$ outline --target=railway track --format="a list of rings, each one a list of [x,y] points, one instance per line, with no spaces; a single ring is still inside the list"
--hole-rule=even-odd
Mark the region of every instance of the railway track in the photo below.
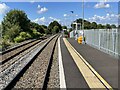
[[[53,36],[48,39],[41,41],[35,45],[19,54],[18,54],[10,60],[12,62],[7,62],[1,65],[1,67],[0,67],[2,70],[1,69],[0,81],[1,85],[0,83],[0,89],[6,89],[10,88],[14,86],[15,82],[17,82],[17,79],[21,77],[21,73],[22,74],[27,72],[25,72],[30,65],[31,68],[32,64],[31,65],[32,61],[34,63],[33,61],[36,61],[38,57],[36,57],[40,54],[41,55],[45,47],[45,49],[52,44],[52,46],[48,48],[50,48],[50,50],[51,50],[48,56],[48,59],[44,59],[47,60],[49,63],[48,63],[44,66],[47,66],[47,69],[44,70],[45,75],[42,76],[44,76],[44,80],[45,79],[47,75],[46,73],[48,70],[50,61],[52,60],[49,60],[53,57],[52,56],[54,49],[56,41],[58,37],[59,36]],[[43,85],[40,87],[44,87],[44,83]],[[41,51],[41,54],[40,53]],[[23,76],[24,78],[24,75]]]
[[[38,40],[33,40],[22,44],[9,49],[8,50],[1,53],[0,54],[0,64],[3,64],[10,60],[12,60],[10,59],[14,57],[18,54],[19,54],[24,51],[28,49],[32,46],[36,45],[38,43],[42,40],[47,39],[45,37],[41,37],[43,38],[39,38]]]

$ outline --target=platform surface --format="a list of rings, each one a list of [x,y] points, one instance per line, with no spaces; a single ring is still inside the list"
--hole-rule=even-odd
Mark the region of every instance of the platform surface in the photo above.
[[[93,67],[106,81],[114,88],[118,88],[118,59],[115,58],[111,56],[110,55],[103,52],[90,46],[86,44],[87,45],[83,44],[78,44],[76,40],[68,38],[68,40],[72,45],[84,58],[84,59],[88,61],[88,63],[90,63]]]
[[[67,39],[69,42],[76,50],[81,55],[101,76],[114,88],[118,88],[118,59],[115,58],[107,54],[88,45],[80,44],[78,44],[76,40],[68,38]],[[69,88],[89,88],[89,87],[80,71],[79,70],[73,59],[68,50],[64,42],[62,36],[60,40],[60,41],[62,57],[64,71],[65,77],[66,87]]]

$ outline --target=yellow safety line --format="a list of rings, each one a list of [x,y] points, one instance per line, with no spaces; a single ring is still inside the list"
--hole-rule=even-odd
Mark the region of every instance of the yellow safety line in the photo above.
[[[63,38],[63,40],[68,50],[72,57],[79,69],[82,74],[88,85],[91,89],[94,88],[104,88],[104,90],[107,86],[107,88],[112,90],[112,88],[107,82],[107,81],[102,78],[95,70],[83,57],[79,54],[67,40],[66,38]]]

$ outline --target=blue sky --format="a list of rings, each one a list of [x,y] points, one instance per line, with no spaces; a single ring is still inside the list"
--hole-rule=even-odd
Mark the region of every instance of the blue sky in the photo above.
[[[71,21],[75,20],[77,18],[81,18],[82,16],[82,2],[32,2],[34,3],[28,2],[2,2],[4,3],[0,3],[0,21],[1,23],[2,19],[6,12],[7,12],[12,9],[19,9],[24,11],[27,15],[31,21],[41,24],[45,24],[48,25],[51,21],[56,20],[62,24],[65,25],[70,25]],[[104,2],[106,3],[100,2],[86,2],[84,3],[85,9],[84,7],[85,13],[85,19],[91,21],[89,22],[96,21],[98,23],[106,24],[107,23],[113,24],[117,24],[117,20],[118,14],[117,16],[118,10],[118,3],[116,2]],[[73,14],[69,11],[74,11],[74,13]]]

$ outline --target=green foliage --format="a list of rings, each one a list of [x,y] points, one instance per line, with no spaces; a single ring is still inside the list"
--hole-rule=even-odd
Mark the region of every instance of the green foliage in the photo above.
[[[110,24],[106,24],[106,29],[111,29],[111,28]]]
[[[97,29],[97,23],[96,22],[92,22],[91,25],[91,29]]]
[[[38,38],[43,35],[40,33],[35,29],[33,29],[31,33],[25,32],[20,32],[19,36],[18,36],[15,38],[14,39],[15,42],[18,43],[31,38]]]
[[[84,29],[91,29],[91,23],[89,21],[85,20],[84,21]],[[82,27],[83,21],[80,17],[80,19],[77,19],[76,22],[81,24]],[[71,26],[73,26],[72,24]],[[75,27],[75,26],[74,25],[74,27]]]
[[[0,39],[2,36],[2,25],[0,23]]]
[[[53,26],[58,26],[59,27],[59,31],[63,30],[62,29],[62,26],[56,21],[54,21],[50,23],[48,27],[49,32],[52,32],[52,29],[55,27]]]
[[[8,12],[4,17],[2,22],[3,30],[4,30],[3,33],[4,35],[4,32],[8,31],[8,28],[9,30],[12,26],[17,25],[21,28],[21,31],[27,31],[31,28],[29,27],[30,25],[30,21],[27,17],[26,13],[20,10],[12,10]]]
[[[50,30],[46,29],[45,32],[45,34],[51,34]]]
[[[19,34],[21,32],[29,32],[30,28],[30,21],[27,17],[26,13],[20,10],[12,10],[10,11],[5,15],[3,19],[2,24],[3,31],[2,32],[3,38],[9,40],[7,41],[13,42],[14,41],[14,37],[15,39]],[[19,38],[21,38],[20,36]]]
[[[3,50],[7,49],[7,47],[11,45],[9,41],[5,39],[2,39],[2,43],[1,41],[0,46],[1,46]]]
[[[45,33],[44,28],[47,28],[43,25],[40,25],[34,22],[31,22],[30,25],[31,29],[35,29],[39,32],[43,34]]]
[[[115,25],[105,24],[107,25],[98,24],[95,22],[90,23],[89,21],[85,20],[84,21],[84,29],[107,29],[116,28],[116,26]],[[82,27],[83,22],[82,24],[83,20],[81,18],[79,19],[77,19],[76,22],[81,24]],[[72,24],[71,26],[73,26]]]
[[[72,24],[71,25],[72,29],[75,30],[76,25]]]
[[[113,24],[112,23],[111,28],[117,28],[115,24]]]
[[[8,40],[12,42],[17,35],[18,35],[20,31],[20,27],[17,25],[12,25],[14,26],[10,26],[12,27],[7,29],[8,31],[7,30],[3,36],[3,38],[8,39],[10,39]]]
[[[32,37],[29,33],[25,32],[21,32],[20,35],[22,38],[28,39]]]
[[[32,22],[31,23],[27,16],[25,12],[21,10],[17,10],[13,9],[15,10],[11,10],[7,13],[6,14],[3,19],[2,24],[1,26],[0,24],[0,35],[1,33],[0,38],[1,36],[3,40],[0,46],[5,47],[5,48],[11,44],[9,43],[12,43],[17,42],[15,43],[21,42],[28,39],[34,38],[38,38],[42,36],[42,35],[46,33],[47,34],[51,34],[52,32],[54,33],[58,33],[61,29],[62,31],[62,26],[56,21],[51,22],[49,26],[48,27],[44,25],[40,25],[36,23]]]
[[[14,38],[14,41],[17,43],[21,42],[25,40],[26,39],[21,36],[17,36],[19,37]]]
[[[70,33],[66,30],[65,29],[64,34],[68,35]]]
[[[40,25],[45,29],[47,29],[47,26],[45,25]]]
[[[70,28],[69,31],[70,33],[72,30],[72,28]]]
[[[32,34],[33,38],[40,38],[38,37],[42,36],[42,34],[36,31],[38,30],[34,29],[33,32],[33,36]]]
[[[84,29],[91,29],[91,23],[89,21],[85,21],[84,24]]]
[[[62,26],[62,29],[67,29],[67,26]]]
[[[52,30],[52,34],[58,33],[59,31],[59,27],[58,26],[54,26],[54,28]]]
[[[97,29],[105,29],[105,26],[101,24],[98,24],[97,27]]]
[[[118,25],[118,29],[120,29],[120,25]]]

